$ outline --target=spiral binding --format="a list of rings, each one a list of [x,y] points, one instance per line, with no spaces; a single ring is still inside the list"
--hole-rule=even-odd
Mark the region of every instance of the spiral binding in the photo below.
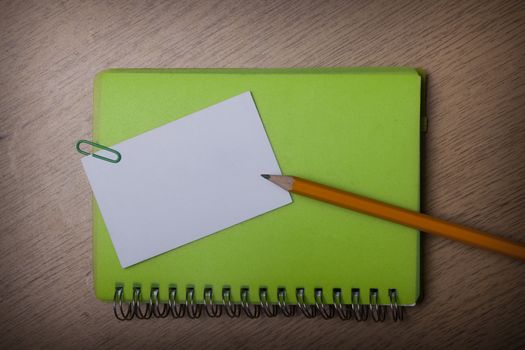
[[[174,318],[181,318],[186,316],[192,319],[201,317],[203,308],[208,317],[215,318],[227,315],[232,318],[240,317],[242,311],[248,318],[258,318],[262,313],[269,317],[275,317],[280,313],[287,317],[294,317],[298,308],[306,318],[314,318],[318,315],[325,319],[332,319],[336,315],[342,320],[366,321],[370,317],[375,322],[381,322],[385,320],[388,313],[386,309],[390,308],[390,313],[393,321],[403,321],[404,308],[397,303],[398,295],[396,289],[388,289],[389,305],[379,305],[379,290],[374,288],[370,289],[368,304],[362,304],[360,297],[360,290],[355,288],[351,290],[349,303],[344,303],[342,290],[338,288],[333,289],[333,304],[324,303],[323,289],[317,287],[314,291],[314,300],[310,303],[306,300],[304,288],[296,288],[296,295],[297,305],[287,304],[287,293],[285,288],[278,288],[277,293],[277,303],[270,303],[268,296],[267,288],[259,288],[259,303],[250,303],[250,288],[241,288],[241,303],[235,303],[231,302],[231,289],[227,288],[222,288],[222,304],[213,302],[213,288],[208,287],[204,289],[203,303],[197,303],[194,288],[188,286],[183,303],[177,302],[177,288],[169,288],[169,294],[168,303],[160,303],[159,296],[159,288],[155,287],[151,288],[149,300],[147,303],[141,303],[142,296],[140,287],[134,287],[130,303],[124,303],[124,288],[118,285],[115,290],[113,305],[114,316],[120,321],[131,320],[135,317],[139,319],[160,318],[165,318],[170,315]]]

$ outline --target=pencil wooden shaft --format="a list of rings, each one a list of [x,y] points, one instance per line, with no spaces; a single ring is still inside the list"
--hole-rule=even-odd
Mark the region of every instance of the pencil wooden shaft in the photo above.
[[[429,233],[460,241],[471,245],[490,250],[524,260],[525,260],[525,245],[486,233],[463,226],[451,223],[440,219],[368,198],[319,184],[297,177],[293,177],[291,191],[295,193],[342,207],[390,221],[407,226]]]

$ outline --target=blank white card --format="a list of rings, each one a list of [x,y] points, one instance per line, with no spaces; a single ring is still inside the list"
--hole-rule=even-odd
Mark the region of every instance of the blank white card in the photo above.
[[[122,154],[120,163],[111,163],[89,156],[82,158],[83,165],[120,262],[124,268],[290,203],[290,194],[262,178],[260,174],[281,174],[279,167],[250,92],[247,92],[112,146]],[[97,154],[106,155],[104,150]]]

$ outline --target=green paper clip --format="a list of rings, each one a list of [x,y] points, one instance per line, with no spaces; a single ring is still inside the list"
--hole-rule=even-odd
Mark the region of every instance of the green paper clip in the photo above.
[[[108,147],[101,145],[97,143],[86,140],[79,140],[76,144],[76,148],[78,152],[84,155],[91,155],[96,158],[99,159],[109,162],[113,163],[117,163],[122,159],[121,154],[117,151]],[[116,159],[113,159],[109,158],[85,151],[80,148],[80,145],[84,143],[92,146],[112,153],[116,155]]]

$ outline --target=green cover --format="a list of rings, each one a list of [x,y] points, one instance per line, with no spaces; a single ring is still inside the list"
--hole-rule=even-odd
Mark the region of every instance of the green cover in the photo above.
[[[316,68],[307,69],[114,69],[101,72],[96,76],[94,96],[93,141],[110,146],[186,115],[247,91],[251,91],[283,174],[296,175],[414,210],[419,210],[420,186],[420,116],[422,78],[416,70],[407,68]],[[133,286],[141,286],[143,300],[149,299],[150,287],[159,287],[161,300],[167,300],[169,287],[177,286],[181,298],[189,286],[194,287],[197,300],[202,300],[204,287],[213,287],[215,301],[220,301],[222,287],[231,287],[233,301],[240,302],[240,287],[248,287],[250,302],[258,302],[259,287],[268,287],[269,301],[277,302],[277,288],[286,287],[288,302],[296,303],[295,288],[305,288],[305,300],[312,304],[314,288],[323,288],[325,302],[332,303],[332,288],[341,288],[344,302],[348,304],[351,288],[360,288],[362,303],[368,303],[370,288],[378,288],[380,303],[389,303],[388,288],[397,288],[400,304],[415,304],[419,294],[419,232],[408,228],[295,195],[291,204],[128,268],[121,268],[98,207],[94,200],[93,219],[93,259],[96,298],[111,302],[116,285],[123,286],[125,299],[130,300]],[[144,240],[148,239],[148,232],[144,232]]]

